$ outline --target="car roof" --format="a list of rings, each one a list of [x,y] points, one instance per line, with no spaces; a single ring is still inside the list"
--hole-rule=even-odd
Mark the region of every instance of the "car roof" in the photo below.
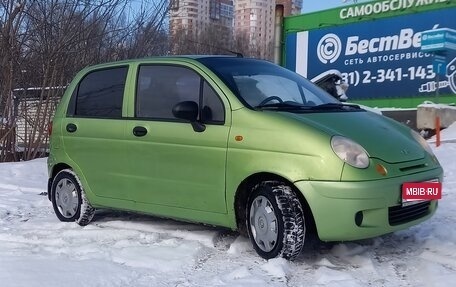
[[[140,58],[129,59],[117,61],[114,61],[87,66],[86,68],[94,69],[99,68],[105,67],[113,65],[117,65],[146,62],[157,60],[196,60],[206,58],[243,58],[235,55],[171,55],[169,56],[156,56]]]

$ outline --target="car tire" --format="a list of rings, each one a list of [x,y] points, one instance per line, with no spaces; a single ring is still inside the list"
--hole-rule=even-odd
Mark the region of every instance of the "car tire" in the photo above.
[[[82,226],[89,224],[93,218],[95,211],[87,199],[83,188],[77,175],[71,169],[64,169],[57,174],[53,180],[51,188],[51,198],[54,210],[55,213],[59,220],[65,222],[75,222]]]
[[[259,255],[265,259],[269,259],[277,257],[282,257],[291,261],[299,255],[304,245],[305,235],[306,230],[304,214],[301,203],[291,187],[281,182],[270,181],[266,181],[257,185],[253,188],[247,204],[247,228],[249,236],[254,248]]]

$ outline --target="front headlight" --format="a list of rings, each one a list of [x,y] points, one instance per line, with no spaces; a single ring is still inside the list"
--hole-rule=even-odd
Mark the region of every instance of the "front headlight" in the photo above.
[[[413,130],[411,130],[411,134],[414,138],[430,155],[434,156],[434,154],[431,147],[430,146],[427,142],[420,134]]]
[[[331,146],[336,155],[345,162],[350,165],[354,167],[363,169],[369,167],[369,157],[367,153],[362,146],[350,139],[340,136],[333,136],[331,140]]]

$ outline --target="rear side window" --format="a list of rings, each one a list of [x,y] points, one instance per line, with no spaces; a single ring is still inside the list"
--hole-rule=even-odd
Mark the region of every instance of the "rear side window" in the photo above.
[[[91,72],[84,77],[79,84],[77,91],[75,102],[74,116],[104,118],[120,118],[122,115],[122,104],[126,78],[128,70],[128,67],[119,67],[117,68],[99,70]]]

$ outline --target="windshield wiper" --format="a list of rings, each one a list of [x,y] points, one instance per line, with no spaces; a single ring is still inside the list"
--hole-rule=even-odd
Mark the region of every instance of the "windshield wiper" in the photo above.
[[[278,103],[273,103],[260,105],[253,107],[256,109],[269,109],[288,110],[307,109],[311,108],[310,107],[298,103],[292,102],[282,102]]]
[[[311,107],[312,110],[330,110],[339,109],[344,110],[353,109],[360,110],[361,108],[357,105],[352,104],[336,103],[326,103],[324,104],[323,104]]]

